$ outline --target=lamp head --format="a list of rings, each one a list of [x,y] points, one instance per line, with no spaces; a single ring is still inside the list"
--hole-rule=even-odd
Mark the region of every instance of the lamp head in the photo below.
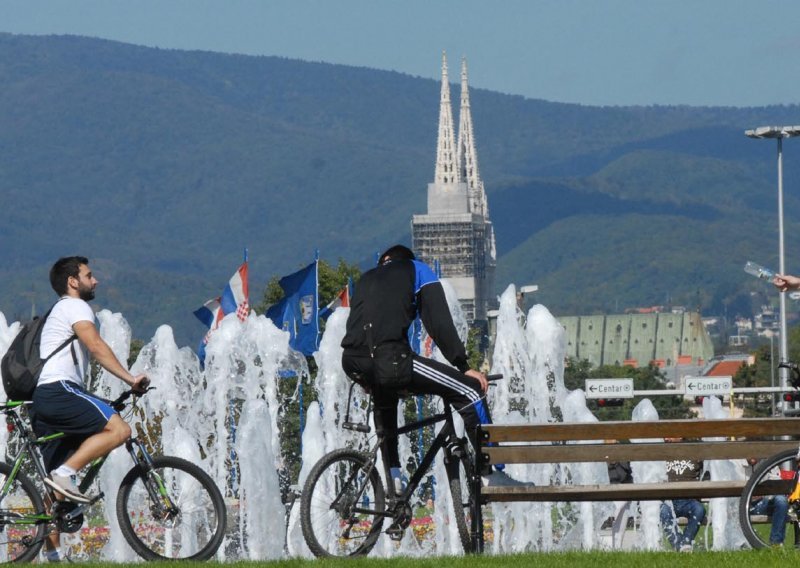
[[[767,138],[772,139],[780,139],[800,136],[800,126],[762,126],[754,129],[748,130],[745,131],[745,135],[751,138],[763,139]]]

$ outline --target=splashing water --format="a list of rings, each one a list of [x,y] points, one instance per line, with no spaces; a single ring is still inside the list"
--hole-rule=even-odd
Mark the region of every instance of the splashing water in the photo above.
[[[277,388],[282,376],[309,377],[305,359],[288,347],[288,335],[263,316],[251,315],[244,323],[228,316],[210,337],[204,370],[191,348],[176,346],[171,328],[162,325],[138,355],[130,372],[147,373],[158,390],[141,399],[139,412],[125,418],[158,454],[175,455],[193,462],[210,473],[224,494],[228,510],[228,529],[218,560],[256,560],[310,555],[299,528],[299,499],[294,504],[285,523],[278,473],[284,466],[278,434],[282,413]],[[563,380],[566,343],[563,328],[544,306],[536,305],[525,315],[518,307],[516,289],[512,284],[501,296],[491,371],[506,376],[491,388],[488,397],[495,423],[595,422],[582,390],[567,392]],[[369,436],[342,429],[351,384],[341,368],[341,344],[349,309],[340,307],[328,319],[318,352],[314,355],[318,370],[315,386],[318,401],[310,404],[302,437],[302,465],[298,479],[301,487],[313,466],[325,453],[346,446],[364,450],[374,435],[374,424],[368,412],[368,396],[356,386],[349,421],[371,424],[373,434]],[[494,553],[602,548],[601,524],[620,507],[610,503],[493,503],[488,518],[493,518],[487,550]],[[427,510],[430,516],[428,535],[418,539],[410,529],[399,544],[383,536],[373,551],[373,556],[460,554],[461,546],[455,525],[445,469],[440,453],[431,471],[434,493],[420,494],[414,510]],[[123,449],[112,453],[101,475],[100,488],[107,495],[101,509],[111,532],[101,552],[102,558],[115,561],[137,560],[121,536],[116,521],[114,497],[121,478],[132,465]],[[509,464],[505,470],[512,477],[537,484],[608,483],[608,471],[603,463],[574,463],[566,464]],[[660,549],[663,538],[659,524],[659,502],[642,502],[634,535],[636,549]],[[129,357],[131,332],[123,317],[105,310],[98,313],[101,334],[122,362]],[[721,504],[711,503],[715,548],[733,548],[742,542],[729,503]],[[666,481],[665,462],[633,462],[633,479],[639,483]],[[467,325],[451,285],[443,282],[450,309],[462,339],[466,339]],[[125,386],[103,371],[93,389],[105,398],[114,398]],[[16,323],[9,324],[0,312],[0,356],[21,327]],[[634,410],[633,421],[659,419],[650,400],[643,400]],[[712,479],[735,479],[730,463],[709,463]],[[416,462],[415,450],[407,437],[401,437],[400,452],[402,464]],[[77,532],[69,543],[76,557],[90,559],[92,554],[80,549],[82,536]],[[720,405],[704,407],[705,418],[719,417]],[[445,361],[434,345],[431,358]],[[433,411],[438,399],[423,403]],[[0,442],[7,442],[7,433],[0,430]]]
[[[713,534],[713,546],[714,550],[735,549],[741,548],[746,542],[741,531],[738,514],[739,500],[735,498],[711,498],[709,502],[709,517]],[[709,460],[704,463],[704,468],[709,472],[711,481],[736,480],[745,480],[744,464],[739,460]],[[708,419],[720,419],[729,418],[729,412],[724,409],[719,398],[712,396],[703,398],[703,418]],[[725,438],[704,438],[705,441],[721,441]]]
[[[661,503],[657,501],[643,501],[638,504],[641,515],[641,534],[636,536],[636,547],[647,550],[657,550],[661,548],[662,535],[660,524],[660,513]],[[667,481],[666,466],[666,461],[649,461],[645,462],[631,462],[633,480],[637,483],[663,483]],[[649,399],[644,399],[637,404],[633,411],[632,418],[633,422],[650,421],[656,421],[660,418],[657,411]],[[663,439],[652,440],[648,439],[633,439],[631,443],[646,443],[650,441],[663,442]]]

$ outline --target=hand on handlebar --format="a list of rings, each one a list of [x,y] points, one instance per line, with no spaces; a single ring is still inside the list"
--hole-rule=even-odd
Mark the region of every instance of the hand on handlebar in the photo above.
[[[147,390],[150,383],[150,379],[144,374],[141,374],[134,377],[134,382],[130,385],[132,391],[136,394],[144,394]]]
[[[481,387],[481,391],[485,393],[488,389],[488,382],[486,376],[482,373],[476,370],[468,369],[464,374],[475,379],[479,381]]]

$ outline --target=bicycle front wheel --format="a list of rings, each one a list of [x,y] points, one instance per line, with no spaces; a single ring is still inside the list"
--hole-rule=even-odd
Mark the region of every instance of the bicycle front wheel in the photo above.
[[[453,513],[464,552],[469,553],[474,551],[471,535],[472,513],[475,501],[473,489],[471,482],[473,468],[468,448],[461,446],[454,452],[450,452],[447,458],[446,469],[450,488],[453,507]]]
[[[375,468],[369,469],[369,460],[365,454],[350,449],[340,449],[327,454],[314,466],[304,486],[301,496],[301,527],[306,542],[313,554],[318,557],[342,557],[368,554],[379,538],[384,518],[385,500],[384,487]]]
[[[0,562],[26,562],[34,559],[43,545],[49,517],[46,513],[42,498],[32,481],[19,470],[7,490],[0,498]],[[5,487],[13,467],[6,463],[0,461],[0,487]]]
[[[117,503],[117,515],[122,533],[135,552],[147,560],[207,560],[216,553],[224,537],[226,522],[226,508],[221,493],[211,478],[196,465],[177,457],[164,456],[153,458],[153,469],[146,472],[138,465],[128,472],[121,483]]]
[[[764,460],[756,466],[741,495],[739,506],[739,519],[744,536],[753,548],[761,548],[783,544],[786,539],[787,545],[796,546],[800,537],[797,524],[796,505],[789,502],[788,498],[797,484],[797,450],[787,450]]]

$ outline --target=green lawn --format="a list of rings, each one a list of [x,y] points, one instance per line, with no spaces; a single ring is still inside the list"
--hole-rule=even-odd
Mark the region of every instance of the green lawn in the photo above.
[[[648,568],[674,568],[678,562],[681,568],[715,568],[777,566],[783,564],[789,567],[800,558],[792,548],[756,551],[697,552],[692,554],[683,554],[672,552],[597,552],[543,553],[507,556],[478,556],[413,558],[403,557],[387,559],[364,558],[327,560],[307,560],[295,559],[270,562],[239,562],[223,564],[230,567],[309,568],[425,568],[528,568],[532,566],[539,568],[573,568],[580,567],[603,568],[636,568],[644,566]],[[174,568],[175,563],[136,563],[130,567],[155,566],[162,568]],[[195,563],[181,562],[183,568],[208,566],[220,563]],[[93,566],[107,566],[111,568],[120,568],[123,564],[101,563],[92,563]]]

